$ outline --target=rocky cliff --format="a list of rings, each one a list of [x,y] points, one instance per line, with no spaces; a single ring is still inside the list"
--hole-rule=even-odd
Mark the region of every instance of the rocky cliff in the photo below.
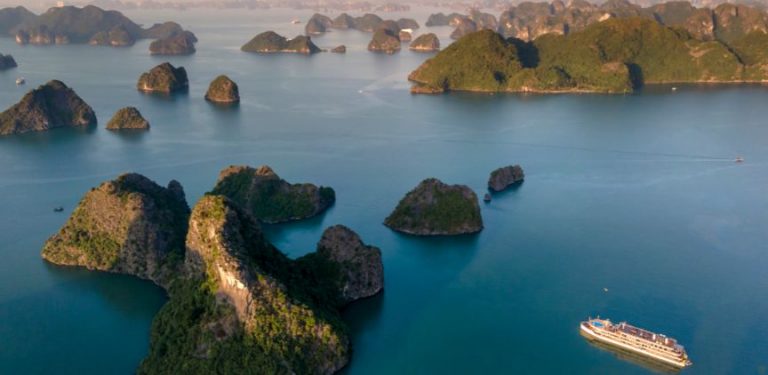
[[[211,82],[205,96],[206,100],[217,103],[236,103],[240,101],[239,90],[238,85],[228,77],[225,75],[220,75]]]
[[[184,278],[171,287],[171,299],[155,319],[149,356],[142,364],[139,373],[202,373],[219,372],[329,374],[336,372],[348,362],[351,350],[344,323],[340,319],[338,308],[344,304],[380,291],[382,278],[380,253],[377,249],[363,245],[355,233],[343,226],[328,229],[318,245],[318,250],[294,261],[289,259],[265,239],[256,220],[232,201],[222,196],[207,195],[197,203],[190,218]]]
[[[88,43],[94,45],[117,47],[126,47],[134,45],[136,40],[124,26],[118,25],[108,31],[102,31],[98,32],[92,36]]]
[[[499,192],[515,184],[522,182],[524,179],[524,173],[522,168],[518,165],[511,165],[494,170],[489,176],[488,187],[490,191]]]
[[[221,171],[216,185],[210,194],[222,195],[226,196],[243,207],[258,219],[266,223],[275,223],[305,219],[320,214],[332,205],[335,201],[335,193],[333,189],[306,183],[300,184],[291,184],[282,179],[268,166],[253,168],[245,166],[231,166]]]
[[[0,71],[9,69],[17,67],[17,64],[14,58],[10,55],[6,55],[0,54]]]
[[[149,122],[145,119],[137,108],[133,107],[126,107],[117,111],[107,124],[106,128],[110,130],[148,130],[150,126]]]
[[[181,185],[175,181],[171,181],[166,189],[143,176],[136,174],[125,174],[112,181],[105,182],[85,195],[63,227],[45,243],[42,253],[43,258],[52,263],[70,266],[81,266],[89,269],[128,274],[150,280],[165,287],[178,272],[178,267],[184,256],[184,243],[189,212]]]
[[[384,275],[380,249],[364,244],[358,235],[350,229],[342,225],[336,225],[325,230],[317,247],[316,256],[338,265],[339,277],[337,282],[338,288],[338,295],[341,299],[341,304],[347,304],[356,300],[373,296],[382,291],[384,284]]]
[[[427,33],[419,36],[410,43],[409,49],[414,51],[427,52],[432,52],[440,50],[440,43],[438,37],[433,33]]]
[[[434,178],[430,178],[423,181],[400,201],[395,209],[386,219],[384,224],[393,230],[416,235],[454,235],[478,232],[484,228],[477,196],[469,187],[462,185],[448,185]]]
[[[381,52],[391,54],[398,52],[401,48],[401,43],[398,35],[399,31],[394,31],[388,28],[379,28],[374,33],[372,38],[367,47],[370,52]]]
[[[168,94],[188,90],[189,84],[186,70],[182,67],[177,68],[167,62],[159,65],[153,68],[148,72],[143,73],[140,77],[137,84],[137,90],[145,92],[156,92]]]
[[[19,102],[0,114],[0,135],[16,134],[37,131],[43,131],[55,128],[89,126],[97,124],[97,120],[93,109],[70,88],[60,81],[53,80],[27,93]]]
[[[149,45],[150,55],[190,55],[196,52],[195,44],[198,40],[194,34],[188,31],[183,31],[154,41]]]

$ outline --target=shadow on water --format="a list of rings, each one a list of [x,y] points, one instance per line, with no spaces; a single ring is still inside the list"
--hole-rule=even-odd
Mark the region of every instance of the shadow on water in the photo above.
[[[145,98],[149,98],[153,100],[158,100],[167,102],[178,103],[185,103],[189,101],[190,92],[188,88],[182,90],[171,93],[155,92],[150,92],[138,90],[136,91],[139,96]]]
[[[487,189],[488,193],[490,193],[494,199],[499,198],[503,198],[506,196],[511,195],[522,187],[524,183],[524,181],[520,181],[508,187],[501,191],[495,192],[490,189]]]
[[[680,369],[651,359],[626,350],[625,350],[596,341],[591,339],[580,332],[581,335],[590,346],[609,353],[620,359],[641,367],[654,373],[661,374],[676,374],[680,373]]]
[[[97,271],[93,271],[78,267],[65,267],[55,265],[42,261],[50,276],[57,281],[55,289],[69,293],[76,291],[96,295],[117,312],[127,317],[140,318],[147,316],[148,308],[148,301],[156,301],[158,308],[168,299],[164,290],[150,281],[140,279],[134,276]]]
[[[290,233],[303,232],[313,232],[324,229],[323,226],[325,218],[334,208],[333,205],[321,213],[310,218],[306,219],[283,223],[273,224],[262,224],[262,228],[268,239],[281,237]]]
[[[111,134],[113,134],[120,139],[129,143],[140,144],[144,139],[149,131],[141,129],[123,129],[115,131],[110,131]]]
[[[91,126],[65,127],[51,129],[47,131],[29,132],[12,136],[0,137],[0,141],[6,141],[18,144],[24,146],[37,146],[49,144],[53,145],[68,144],[69,142],[78,141],[82,135],[93,135],[97,130],[99,125],[89,125]]]

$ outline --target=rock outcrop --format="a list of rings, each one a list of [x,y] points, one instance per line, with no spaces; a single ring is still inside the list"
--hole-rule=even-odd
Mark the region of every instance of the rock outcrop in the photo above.
[[[426,33],[428,34],[423,34],[418,37],[410,43],[409,48],[410,50],[422,52],[432,52],[440,50],[440,43],[438,37],[433,33]]]
[[[331,27],[337,29],[353,29],[356,27],[355,22],[355,18],[354,18],[346,13],[343,13],[338,16],[332,21]]]
[[[240,100],[238,85],[227,76],[225,75],[220,75],[211,82],[205,95],[205,99],[212,102],[225,104],[238,103]]]
[[[9,69],[17,67],[17,64],[14,58],[10,55],[6,55],[0,54],[0,71]]]
[[[118,25],[108,31],[102,31],[98,32],[92,36],[88,43],[91,45],[118,47],[126,47],[134,45],[137,39],[122,25]]]
[[[16,134],[37,131],[43,131],[55,128],[66,127],[79,127],[95,125],[97,121],[94,110],[70,88],[60,81],[53,80],[27,93],[19,102],[0,114],[0,135]]]
[[[317,255],[339,265],[340,279],[338,283],[339,287],[339,294],[344,304],[360,299],[370,297],[377,294],[383,290],[384,282],[383,266],[380,249],[372,246],[365,245],[357,234],[350,229],[342,225],[336,225],[325,230],[317,247]]]
[[[327,229],[314,251],[293,261],[267,241],[257,219],[235,202],[222,195],[208,194],[200,199],[190,214],[181,185],[174,181],[164,188],[138,174],[127,174],[105,183],[87,193],[60,232],[50,238],[42,251],[43,258],[53,263],[132,275],[153,281],[166,289],[170,298],[153,321],[149,354],[137,369],[137,374],[178,373],[261,373],[332,374],[346,365],[351,354],[350,342],[339,309],[351,302],[377,294],[383,289],[383,268],[380,249],[364,244],[356,233],[341,225]]]
[[[182,67],[177,68],[167,62],[159,65],[153,68],[148,72],[143,73],[140,77],[137,84],[137,90],[145,92],[155,92],[169,94],[179,92],[187,91],[189,86],[187,74],[186,70]]]
[[[194,34],[188,31],[184,31],[164,38],[157,39],[150,44],[149,49],[151,55],[190,55],[196,52],[195,44],[198,40]]]
[[[500,168],[493,171],[490,175],[488,183],[488,189],[492,191],[497,192],[504,190],[509,187],[518,183],[521,183],[524,179],[524,173],[522,168],[518,165],[512,165]]]
[[[423,181],[403,198],[392,213],[386,219],[384,224],[391,229],[408,234],[428,236],[433,235],[455,235],[479,232],[484,228],[477,196],[469,187],[462,185],[448,185],[434,178],[430,178]]]
[[[331,50],[332,53],[346,53],[347,49],[345,45],[340,45],[336,47],[335,47],[332,49]]]
[[[400,29],[405,29],[416,30],[420,28],[418,22],[413,19],[409,18],[401,18],[396,21]]]
[[[322,34],[326,32],[328,28],[332,27],[333,21],[329,17],[316,13],[308,20],[305,26],[305,33],[308,35],[317,35]]]
[[[253,168],[245,166],[231,166],[221,171],[216,185],[210,194],[225,195],[241,206],[259,220],[266,223],[277,223],[305,219],[320,214],[332,205],[335,201],[335,193],[333,189],[306,183],[300,184],[291,184],[282,179],[268,166]]]
[[[412,33],[406,30],[401,30],[398,35],[399,40],[402,42],[410,42],[412,39]]]
[[[304,36],[298,36],[289,40],[282,36],[272,31],[268,31],[258,35],[241,47],[241,51],[256,53],[295,53],[308,55],[320,52],[322,51],[312,42],[310,37]]]
[[[138,373],[174,373],[183,368],[186,373],[209,373],[229,369],[254,373],[285,373],[330,374],[345,366],[350,356],[350,344],[338,309],[348,303],[378,293],[383,283],[381,257],[378,249],[363,244],[354,232],[342,226],[328,228],[318,246],[319,250],[292,261],[266,240],[257,221],[237,204],[223,196],[206,195],[196,205],[191,215],[186,243],[185,274],[170,290],[170,301],[160,312],[154,323],[149,356],[142,364]]]
[[[475,32],[479,30],[477,24],[472,20],[465,17],[460,19],[460,20],[454,31],[451,33],[450,38],[455,39],[459,39],[467,35]]]
[[[124,107],[126,108],[119,109],[108,123],[107,122],[106,128],[110,130],[148,130],[150,126],[149,122],[144,118],[137,108],[133,107]]]
[[[43,258],[52,263],[70,266],[81,266],[89,269],[128,274],[150,280],[162,286],[167,286],[169,281],[175,277],[184,254],[184,243],[189,215],[189,211],[180,183],[173,181],[165,188],[138,174],[125,174],[112,181],[105,182],[85,195],[61,230],[46,242],[42,252]]]
[[[387,28],[380,28],[375,31],[372,39],[368,45],[368,50],[372,52],[381,52],[389,54],[392,54],[399,51],[401,47],[401,43],[398,35],[399,31],[395,32]]]

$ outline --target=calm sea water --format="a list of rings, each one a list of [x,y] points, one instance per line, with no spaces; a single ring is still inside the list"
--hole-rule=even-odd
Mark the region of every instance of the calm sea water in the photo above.
[[[766,373],[768,366],[768,231],[768,87],[658,87],[630,96],[409,95],[406,75],[428,56],[404,51],[391,57],[364,51],[370,36],[356,31],[330,33],[314,40],[323,48],[346,43],[348,54],[260,56],[240,53],[238,47],[259,32],[272,29],[289,36],[300,33],[304,25],[290,25],[291,11],[196,11],[179,13],[131,13],[131,17],[147,24],[167,19],[180,21],[200,37],[197,55],[167,59],[147,56],[148,40],[126,50],[85,46],[17,47],[11,39],[0,39],[0,52],[14,54],[21,67],[0,74],[0,108],[12,105],[29,89],[55,77],[70,85],[96,110],[101,126],[91,130],[67,130],[0,138],[0,373],[131,373],[147,351],[150,321],[166,299],[161,289],[134,278],[45,265],[38,254],[46,238],[58,230],[85,191],[123,172],[136,171],[164,184],[177,178],[185,187],[191,205],[214,184],[218,171],[229,164],[270,165],[288,181],[307,181],[335,187],[338,201],[326,215],[304,222],[267,228],[270,239],[292,257],[312,251],[325,226],[345,223],[383,251],[386,283],[384,294],[351,306],[344,314],[351,326],[354,351],[348,374],[425,373],[645,373],[653,370],[589,345],[578,333],[578,321],[597,315],[630,322],[676,337],[685,345],[695,364],[685,373]],[[526,170],[526,183],[482,206],[486,228],[480,235],[456,238],[415,238],[394,233],[380,224],[404,193],[428,176],[469,186],[482,195],[490,170],[516,162]],[[169,98],[140,94],[133,88],[140,73],[165,60],[187,68],[191,78],[190,94]],[[239,83],[243,101],[238,108],[219,108],[202,100],[208,82],[223,72]],[[114,134],[102,128],[118,107],[137,106],[152,123],[151,131],[141,134]],[[19,89],[13,84],[16,76],[26,76],[29,85]],[[450,28],[437,29],[445,43]],[[745,164],[732,162],[737,155],[745,156]],[[66,213],[51,212],[61,204]]]

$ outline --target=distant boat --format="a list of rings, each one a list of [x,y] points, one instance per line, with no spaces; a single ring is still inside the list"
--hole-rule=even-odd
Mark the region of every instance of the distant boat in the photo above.
[[[60,206],[58,207],[56,207],[52,210],[55,212],[63,212],[64,210],[64,208]]]
[[[300,24],[301,22],[301,21],[297,19],[293,19],[291,22],[291,24]]]
[[[487,193],[484,196],[484,202],[490,202],[492,199],[491,195]]]
[[[672,87],[671,90],[673,91],[677,91],[677,87]]]
[[[20,77],[16,79],[16,85],[19,86],[24,85],[26,82],[24,77]]]
[[[744,160],[743,157],[739,156],[738,156],[733,160],[737,163],[741,163],[745,161]]]

